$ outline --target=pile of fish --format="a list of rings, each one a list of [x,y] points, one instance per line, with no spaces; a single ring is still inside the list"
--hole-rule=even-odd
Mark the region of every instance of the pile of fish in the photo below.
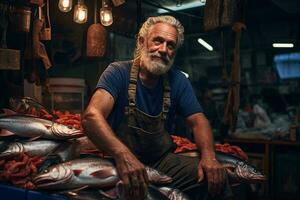
[[[57,121],[59,117],[50,112],[42,105],[33,99],[31,98],[25,97],[20,99],[10,99],[10,109],[3,109],[4,112],[0,114],[0,180],[10,182],[18,186],[29,189],[35,188],[34,184],[31,181],[31,177],[43,169],[53,164],[66,161],[74,158],[78,158],[80,154],[80,150],[76,138],[83,137],[84,133],[80,127],[71,126],[68,124],[60,123],[63,121]],[[77,126],[80,120],[81,119],[77,120]]]
[[[114,186],[119,181],[115,167],[110,160],[98,158],[83,158],[55,165],[37,175],[33,180],[37,188],[46,189],[73,189],[85,186],[101,188],[105,187]],[[265,181],[266,177],[259,171],[244,161],[234,156],[218,152],[216,154],[218,160],[226,170],[231,183],[233,184],[245,182],[246,183],[256,183]],[[172,179],[164,175],[153,169],[146,167],[150,182],[154,184],[162,184],[169,183]]]
[[[80,124],[80,115],[57,111],[50,112],[40,104],[29,98],[24,98],[20,100],[11,100],[11,107],[14,111],[5,110],[5,113],[0,115],[0,181],[9,181],[18,186],[29,189],[44,190],[50,191],[70,197],[74,199],[123,199],[122,182],[119,178],[114,164],[110,158],[104,158],[103,153],[96,148],[87,137],[85,137]],[[246,161],[234,156],[222,153],[217,153],[217,158],[227,171],[230,181],[234,185],[242,182],[251,183],[256,183],[265,181],[265,176],[247,163]],[[172,181],[172,179],[152,168],[145,167],[151,184],[149,188],[146,200],[161,200],[165,199],[178,200],[188,200],[188,197],[175,188],[163,187]]]

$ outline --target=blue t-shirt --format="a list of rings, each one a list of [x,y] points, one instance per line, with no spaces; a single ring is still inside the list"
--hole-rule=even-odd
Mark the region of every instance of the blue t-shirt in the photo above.
[[[109,92],[113,97],[115,101],[115,104],[112,111],[108,117],[108,121],[115,132],[120,124],[124,116],[124,109],[128,104],[128,88],[130,76],[130,72],[132,61],[123,61],[121,62],[115,62],[110,64],[100,77],[96,89],[101,88]],[[168,73],[171,92],[171,104],[169,112],[167,116],[165,127],[169,133],[173,133],[173,127],[175,116],[175,114],[179,114],[185,118],[195,113],[204,112],[195,95],[192,87],[188,79],[178,70],[172,68]],[[163,98],[163,94],[164,90],[163,85],[163,78],[161,77],[155,87],[150,89],[144,86],[141,82],[139,78],[137,79],[136,100],[136,105],[138,109],[150,115],[155,116],[162,112]]]

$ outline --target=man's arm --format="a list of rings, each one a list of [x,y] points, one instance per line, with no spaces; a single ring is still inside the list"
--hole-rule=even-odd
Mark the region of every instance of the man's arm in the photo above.
[[[225,171],[218,161],[216,160],[214,148],[213,137],[212,133],[211,128],[207,119],[204,114],[200,113],[196,113],[186,118],[186,121],[193,133],[196,144],[201,154],[201,159],[198,168],[198,177],[200,182],[204,177],[203,170],[206,174],[208,183],[208,190],[212,195],[216,194],[220,194],[224,188],[226,177]]]
[[[146,187],[148,183],[148,178],[144,166],[132,153],[116,136],[111,128],[108,123],[106,119],[112,110],[114,105],[114,99],[110,93],[103,89],[98,89],[94,94],[91,99],[88,106],[85,111],[82,120],[82,124],[84,131],[91,141],[99,148],[105,151],[111,155],[116,162],[116,167],[119,175],[124,184],[125,194],[128,198],[128,199],[133,196],[137,199],[141,199],[144,195]],[[129,192],[133,192],[132,196]]]

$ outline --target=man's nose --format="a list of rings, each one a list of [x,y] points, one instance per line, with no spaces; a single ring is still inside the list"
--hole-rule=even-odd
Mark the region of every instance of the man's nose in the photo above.
[[[162,53],[166,53],[167,51],[167,46],[166,42],[165,42],[161,43],[161,44],[159,48],[159,52]]]

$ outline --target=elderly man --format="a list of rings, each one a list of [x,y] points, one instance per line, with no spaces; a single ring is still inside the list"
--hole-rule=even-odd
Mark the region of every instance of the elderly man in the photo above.
[[[184,40],[184,28],[174,17],[170,16],[149,17],[139,31],[135,53],[133,61],[116,62],[109,65],[100,78],[96,89],[84,114],[82,124],[87,135],[95,145],[109,153],[115,161],[117,170],[124,185],[125,193],[129,199],[139,200],[144,196],[148,184],[148,180],[144,164],[151,166],[173,178],[172,186],[181,190],[198,200],[204,196],[203,190],[207,191],[214,196],[223,192],[226,175],[224,170],[215,157],[212,132],[208,121],[202,112],[202,109],[196,98],[191,85],[182,73],[172,67],[176,52]],[[170,137],[171,128],[174,121],[175,113],[182,115],[192,131],[198,148],[201,153],[201,158],[192,158],[173,154],[174,146]]]

